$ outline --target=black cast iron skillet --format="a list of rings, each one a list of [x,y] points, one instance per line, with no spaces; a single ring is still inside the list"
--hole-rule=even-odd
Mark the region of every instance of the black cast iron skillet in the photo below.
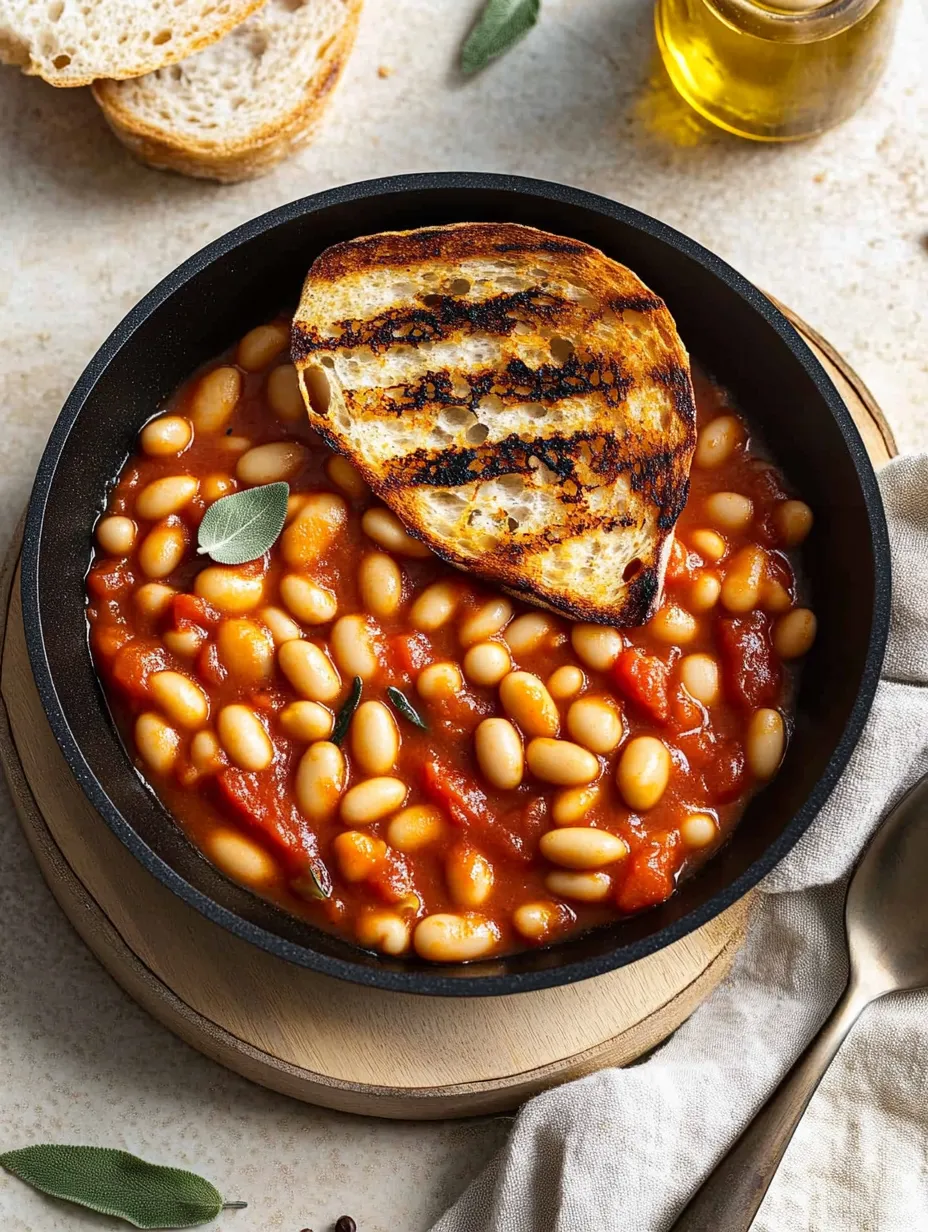
[[[855,745],[871,705],[887,636],[890,593],[888,541],[878,488],[861,440],[834,387],[792,327],[762,294],[711,253],[668,227],[610,200],[562,186],[510,176],[437,173],[353,184],[292,203],[244,225],[201,251],[163,281],[123,320],[93,359],[64,405],[43,456],[28,509],[22,571],[24,618],[32,667],[50,725],[81,787],[115,834],[154,876],[213,921],[288,961],[338,977],[388,989],[439,995],[497,995],[567,983],[606,972],[666,946],[708,921],[745,894],[792,847],[825,801]],[[376,231],[468,220],[518,221],[586,241],[632,267],[668,303],[691,354],[726,386],[769,444],[777,461],[816,513],[805,561],[820,632],[802,677],[795,731],[780,775],[751,803],[728,845],[663,906],[545,950],[464,966],[438,967],[369,954],[284,914],[226,879],[200,856],[135,772],[117,736],[90,661],[84,619],[84,581],[94,524],[108,485],[133,447],[139,427],[192,370],[283,307],[294,307],[305,271],[318,253],[333,242]]]

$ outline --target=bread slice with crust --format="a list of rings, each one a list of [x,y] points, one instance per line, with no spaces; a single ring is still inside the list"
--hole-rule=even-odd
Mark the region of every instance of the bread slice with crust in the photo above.
[[[229,183],[259,176],[310,140],[353,45],[362,0],[268,0],[261,9],[214,46],[185,61],[130,81],[98,81],[93,88],[94,96],[115,134],[138,158],[154,167]]]
[[[143,4],[130,0],[0,0],[0,61],[20,67],[26,75],[38,75],[54,86],[84,86],[99,78],[128,78],[151,72],[189,56],[210,45],[246,19],[263,0],[146,0]]]
[[[330,247],[311,265],[293,325],[292,347],[311,424],[333,448],[345,455],[412,533],[448,562],[571,618],[617,625],[638,625],[658,606],[674,525],[685,502],[695,437],[695,409],[688,357],[667,307],[632,271],[584,243],[512,223],[466,223],[365,237]]]

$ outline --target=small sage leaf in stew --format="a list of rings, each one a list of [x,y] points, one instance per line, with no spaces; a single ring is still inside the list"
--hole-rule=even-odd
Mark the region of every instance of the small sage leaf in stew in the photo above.
[[[488,0],[479,18],[466,40],[462,50],[460,63],[462,72],[467,75],[472,75],[503,54],[524,36],[536,23],[540,9],[540,0]]]
[[[429,730],[426,723],[402,692],[396,688],[391,686],[386,689],[387,695],[399,713],[411,723],[423,730]]]
[[[224,1203],[221,1195],[209,1181],[189,1171],[152,1164],[124,1151],[98,1147],[43,1144],[0,1154],[0,1166],[41,1192],[125,1221],[141,1229],[176,1229],[197,1226],[213,1220],[223,1208],[242,1208],[244,1203]]]
[[[330,876],[326,867],[321,861],[311,861],[309,865],[309,875],[314,896],[323,900],[331,898],[333,890]]]
[[[350,694],[339,711],[335,721],[330,739],[332,743],[340,746],[346,736],[352,718],[359,705],[363,686],[361,677],[354,677]]]
[[[289,488],[288,483],[280,481],[244,490],[218,499],[211,504],[199,525],[198,540],[198,554],[208,554],[217,564],[238,565],[257,559],[275,543],[283,528],[286,517]]]

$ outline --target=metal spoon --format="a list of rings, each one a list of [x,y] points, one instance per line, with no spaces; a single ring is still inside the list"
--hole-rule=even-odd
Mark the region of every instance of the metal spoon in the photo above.
[[[863,853],[850,882],[844,911],[850,956],[850,980],[834,1011],[761,1111],[699,1189],[674,1225],[671,1232],[746,1232],[759,1209],[799,1121],[827,1069],[854,1023],[870,1003],[891,992],[928,987],[928,899],[924,888],[928,865],[928,778],[923,777],[883,821]]]

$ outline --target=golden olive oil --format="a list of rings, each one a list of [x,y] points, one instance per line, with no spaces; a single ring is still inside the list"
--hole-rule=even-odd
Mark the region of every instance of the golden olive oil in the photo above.
[[[795,7],[805,0],[778,0],[782,7],[774,8],[748,0],[657,0],[655,21],[659,48],[673,84],[686,101],[711,122],[738,135],[765,141],[794,141],[823,131],[851,116],[874,87],[885,67],[900,0],[838,0],[814,7]]]

